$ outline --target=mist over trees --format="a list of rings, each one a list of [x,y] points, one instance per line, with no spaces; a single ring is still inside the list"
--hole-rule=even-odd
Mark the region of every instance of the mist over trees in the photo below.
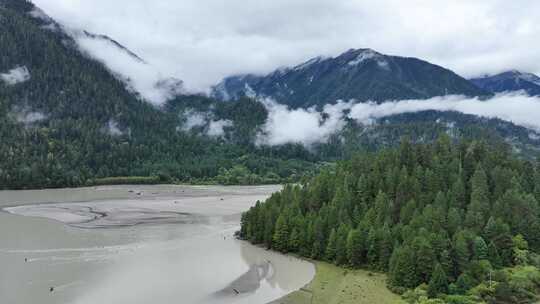
[[[127,86],[129,80],[114,74],[104,65],[81,52],[75,41],[51,20],[31,16],[36,8],[31,2],[23,0],[0,0],[0,76],[23,70],[17,81],[0,81],[0,189],[67,187],[113,183],[168,183],[173,182],[239,184],[277,183],[299,181],[303,175],[310,175],[321,166],[352,155],[359,150],[373,151],[398,144],[400,136],[407,135],[414,142],[432,142],[441,133],[448,133],[455,140],[462,138],[482,138],[492,143],[510,144],[527,157],[538,154],[538,140],[528,129],[495,119],[490,120],[453,112],[441,112],[433,111],[403,114],[385,118],[366,126],[348,119],[342,130],[336,130],[323,141],[316,138],[311,145],[303,144],[302,140],[273,145],[258,141],[269,118],[268,109],[260,102],[247,98],[224,102],[205,97],[180,95],[160,106],[150,104]],[[190,110],[203,113],[206,120],[190,129],[186,127]],[[323,123],[327,116],[321,115],[321,122],[317,117],[315,124]]]

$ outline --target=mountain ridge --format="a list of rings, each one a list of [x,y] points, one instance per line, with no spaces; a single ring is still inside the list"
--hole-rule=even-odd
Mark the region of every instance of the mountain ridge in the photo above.
[[[491,142],[498,143],[515,138],[511,143],[530,157],[540,145],[534,133],[531,139],[528,130],[508,122],[498,122],[452,113],[431,114],[424,112],[387,119],[370,127],[360,126],[349,120],[343,132],[336,130],[336,135],[313,148],[302,145],[301,141],[275,145],[258,145],[254,140],[269,120],[269,109],[259,102],[246,98],[229,102],[223,102],[201,96],[179,95],[159,106],[147,102],[132,91],[102,62],[83,52],[74,38],[59,28],[47,26],[54,22],[40,14],[28,14],[36,8],[27,0],[0,0],[0,142],[0,189],[8,189],[82,186],[98,183],[102,180],[117,182],[175,182],[239,184],[297,182],[303,174],[315,171],[322,163],[335,161],[363,149],[375,149],[396,144],[401,136],[410,136],[414,141],[429,142],[439,133],[448,131],[446,125],[433,122],[441,118],[456,125],[455,137],[472,139],[487,138]],[[351,51],[348,58],[342,58],[342,65],[356,67],[367,63],[375,68],[384,70],[385,62],[376,54],[367,51],[356,55]],[[307,71],[326,59],[320,58],[295,67]],[[158,84],[165,88],[180,86],[179,81],[171,80]],[[132,179],[113,179],[127,176],[143,177]],[[276,70],[276,78],[286,70]]]
[[[482,89],[495,93],[518,91],[524,91],[531,96],[540,96],[540,77],[532,73],[523,72],[516,70],[512,70],[492,75],[487,75],[483,77],[473,78],[469,80]]]
[[[262,76],[248,74],[228,77],[213,87],[211,95],[217,99],[224,100],[234,99],[244,95],[248,96],[269,97],[280,103],[286,104],[294,108],[302,107],[321,106],[327,103],[334,103],[338,100],[355,100],[359,102],[371,101],[380,102],[390,100],[413,99],[426,99],[432,97],[451,94],[457,94],[469,96],[485,96],[489,94],[450,70],[417,58],[385,55],[370,49],[351,49],[335,57],[315,57],[293,67],[281,68]]]

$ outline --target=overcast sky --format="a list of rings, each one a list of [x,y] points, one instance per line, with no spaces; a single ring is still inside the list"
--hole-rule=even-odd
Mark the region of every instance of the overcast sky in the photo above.
[[[343,0],[83,0],[32,0],[58,21],[70,27],[108,35],[122,43],[147,61],[162,75],[179,77],[189,89],[204,90],[227,75],[250,72],[263,73],[285,65],[294,65],[317,55],[336,55],[350,48],[371,48],[384,53],[421,58],[449,68],[466,77],[515,69],[536,73],[540,72],[540,0],[462,0],[444,1],[422,0],[369,0],[363,1]]]

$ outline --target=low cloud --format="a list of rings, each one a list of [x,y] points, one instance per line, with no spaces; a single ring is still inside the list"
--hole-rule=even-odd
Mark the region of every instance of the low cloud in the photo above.
[[[225,133],[225,128],[227,127],[231,127],[233,126],[233,122],[229,120],[220,120],[216,121],[211,121],[209,124],[208,129],[206,133],[208,136],[215,137],[220,137],[224,135]]]
[[[203,127],[208,119],[208,114],[205,113],[192,110],[187,110],[182,116],[184,117],[185,121],[180,128],[181,130],[185,131],[189,131],[197,127]]]
[[[82,52],[97,60],[102,62],[120,79],[125,82],[129,90],[139,94],[144,99],[154,104],[162,104],[166,101],[184,92],[183,87],[183,82],[177,79],[163,76],[154,66],[141,60],[122,48],[120,48],[111,41],[86,35],[81,31],[66,31],[75,39]]]
[[[331,135],[341,131],[346,124],[346,119],[352,119],[362,124],[367,125],[375,123],[378,119],[394,115],[432,110],[444,112],[453,111],[489,118],[498,118],[531,129],[534,138],[540,131],[540,97],[532,97],[519,93],[512,94],[500,94],[488,100],[481,100],[477,98],[470,98],[455,95],[442,97],[437,97],[425,100],[406,100],[385,102],[381,104],[369,103],[339,102],[333,105],[328,105],[320,112],[313,109],[290,109],[283,105],[267,100],[263,101],[269,112],[269,117],[257,139],[257,144],[270,145],[279,145],[289,143],[299,143],[310,146],[316,143],[324,143]]]
[[[118,122],[117,122],[114,120],[109,120],[109,122],[108,122],[105,130],[107,134],[111,135],[112,136],[120,136],[124,135],[124,133],[120,128]]]
[[[27,67],[25,66],[19,66],[5,73],[0,73],[0,80],[1,80],[8,85],[15,85],[30,80],[30,73]]]
[[[321,113],[315,110],[315,108],[290,110],[287,106],[279,104],[268,99],[263,101],[269,113],[268,119],[256,141],[258,144],[279,145],[289,143],[302,143],[306,145],[310,145],[319,142],[323,142],[327,140],[329,136],[341,129],[345,126],[344,115],[344,110],[350,108],[351,104],[340,102],[334,105],[326,105]]]
[[[184,121],[178,129],[182,131],[187,132],[191,131],[195,129],[200,129],[202,132],[204,134],[211,137],[222,137],[225,133],[225,129],[234,125],[231,120],[214,120],[214,116],[212,112],[201,112],[190,109],[185,111],[182,117]]]
[[[519,93],[513,93],[511,94],[500,94],[488,100],[483,101],[477,98],[468,98],[456,95],[441,97],[437,97],[425,100],[406,100],[394,102],[388,102],[377,105],[372,103],[362,104],[356,104],[351,107],[351,111],[349,117],[356,120],[361,123],[368,124],[379,118],[398,114],[409,113],[431,110],[442,111],[454,111],[489,118],[496,118],[514,123],[514,124],[535,130],[540,130],[540,98],[536,97],[532,97]]]
[[[46,115],[42,113],[33,111],[20,111],[15,113],[14,114],[15,118],[17,122],[24,124],[26,126],[32,125],[33,124],[44,120],[48,118],[47,117]]]

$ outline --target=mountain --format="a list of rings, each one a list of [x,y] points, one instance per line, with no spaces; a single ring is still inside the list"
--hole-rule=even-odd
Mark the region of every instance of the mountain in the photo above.
[[[95,34],[84,30],[78,35],[84,35],[84,36],[92,39],[96,39],[106,41],[112,44],[116,47],[124,52],[132,58],[141,63],[146,63],[144,59],[143,59],[120,43],[106,35],[100,34]]]
[[[521,72],[516,70],[513,70],[494,75],[471,79],[470,81],[480,88],[487,91],[495,93],[522,90],[532,96],[536,96],[540,95],[540,77],[534,74]]]
[[[321,106],[328,103],[332,103],[339,99],[346,100],[354,99],[360,102],[369,101],[381,102],[386,100],[421,99],[450,94],[460,94],[470,96],[486,95],[487,93],[451,71],[441,67],[419,59],[385,55],[369,49],[352,49],[336,57],[327,58],[319,57],[311,59],[306,62],[292,68],[282,68],[264,76],[257,76],[252,74],[228,77],[213,88],[213,96],[222,100],[234,99],[244,95],[270,97],[281,103],[289,105],[295,108],[302,107]]]
[[[167,105],[157,107],[145,101],[129,90],[127,84],[102,64],[81,51],[70,34],[30,2],[23,0],[0,0],[0,143],[0,189],[79,186],[96,182],[105,178],[124,176],[140,176],[151,182],[171,180],[192,181],[213,179],[221,174],[240,183],[280,182],[292,175],[308,172],[313,165],[311,161],[299,160],[289,151],[262,150],[229,138],[238,138],[242,134],[252,134],[264,120],[266,111],[261,104],[248,100],[240,101],[214,108],[220,111],[219,116],[206,116],[198,125],[201,131],[212,137],[185,130],[186,110],[171,105],[186,105],[190,103],[216,103],[199,96],[178,96]],[[172,79],[157,84],[165,89],[173,89],[179,86],[179,81]],[[234,114],[235,109],[247,109],[252,116]],[[141,181],[136,179],[114,180],[114,182],[130,182]],[[108,39],[103,36],[94,39]]]
[[[504,144],[528,157],[537,153],[540,146],[540,135],[511,123],[454,113],[424,112],[385,118],[369,126],[358,125],[353,121],[347,121],[345,127],[326,142],[308,148],[299,143],[270,146],[256,144],[256,139],[269,119],[269,112],[263,103],[247,98],[224,102],[202,96],[172,94],[174,98],[159,106],[151,104],[132,91],[127,83],[103,64],[80,50],[72,32],[59,25],[27,0],[0,0],[0,189],[8,189],[81,186],[109,183],[142,183],[175,182],[245,184],[297,182],[304,174],[312,174],[323,163],[334,161],[363,149],[374,150],[398,144],[400,136],[408,136],[413,142],[430,142],[441,133],[450,133],[452,138],[483,139],[495,144]],[[161,88],[176,92],[182,81],[170,79],[157,84]],[[128,51],[105,36],[95,36],[90,39],[100,39],[116,45],[122,51]]]

